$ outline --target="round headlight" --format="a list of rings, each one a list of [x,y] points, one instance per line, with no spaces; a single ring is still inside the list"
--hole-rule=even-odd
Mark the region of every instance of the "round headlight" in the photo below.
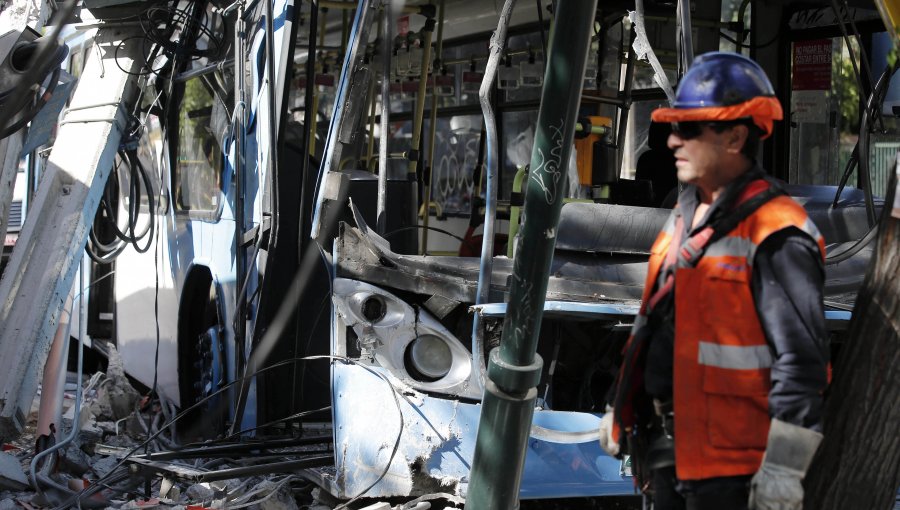
[[[407,348],[406,357],[407,363],[412,370],[407,370],[414,379],[428,382],[440,379],[448,374],[452,365],[452,353],[446,342],[439,337],[432,335],[422,335],[413,340]]]

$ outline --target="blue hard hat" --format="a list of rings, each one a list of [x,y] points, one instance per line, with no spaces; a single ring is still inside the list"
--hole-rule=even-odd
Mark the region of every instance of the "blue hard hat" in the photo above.
[[[677,108],[694,108],[716,106],[729,106],[745,102],[755,97],[775,95],[773,87],[762,68],[754,61],[740,54],[729,52],[711,52],[697,56],[679,84],[673,106]]]
[[[730,52],[711,52],[697,56],[679,84],[672,108],[659,108],[652,113],[651,118],[656,122],[719,121],[728,121],[738,119],[751,119],[762,132],[762,138],[769,136],[773,129],[773,121],[783,119],[783,111],[770,82],[762,68],[752,60],[739,54]]]

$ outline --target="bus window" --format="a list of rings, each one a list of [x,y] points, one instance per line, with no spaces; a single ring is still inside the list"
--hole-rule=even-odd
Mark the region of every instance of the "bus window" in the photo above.
[[[214,93],[201,76],[185,82],[182,102],[178,120],[178,135],[173,184],[174,190],[174,203],[177,211],[215,212],[219,209],[223,187],[222,171],[223,167],[222,142],[226,132],[229,120],[223,104],[214,97]]]
[[[473,193],[477,193],[474,183],[475,166],[477,165],[481,130],[483,122],[482,116],[475,114],[438,118],[435,136],[434,158],[431,181],[432,190],[431,197],[433,214],[441,216],[463,216],[468,217],[471,211]],[[427,154],[429,141],[427,136],[423,145]],[[430,126],[426,120],[424,131],[428,133]]]
[[[820,39],[795,41],[792,45],[792,81],[790,106],[791,150],[789,179],[791,183],[830,185],[838,184],[857,145],[863,114],[861,108],[867,101],[866,92],[861,93],[851,58],[851,52],[859,60],[860,48],[852,37],[850,48],[842,37]],[[897,119],[889,113],[881,118],[868,120],[867,128],[870,134],[868,147],[861,147],[869,161],[873,195],[884,196],[889,164],[900,145],[897,141]],[[878,80],[886,65],[885,52],[878,52],[878,37],[882,34],[865,34],[873,41],[871,65],[874,80]],[[857,168],[850,176],[848,186],[862,187]],[[861,64],[857,63],[863,80],[868,81]]]

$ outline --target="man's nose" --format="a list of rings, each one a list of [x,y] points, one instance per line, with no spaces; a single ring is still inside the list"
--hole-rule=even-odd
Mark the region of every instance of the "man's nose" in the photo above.
[[[683,145],[683,139],[673,132],[668,137],[667,141],[667,145],[670,149],[674,150],[679,147]]]

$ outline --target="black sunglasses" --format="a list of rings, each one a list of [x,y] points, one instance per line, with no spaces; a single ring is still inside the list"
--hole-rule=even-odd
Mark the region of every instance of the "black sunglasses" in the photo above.
[[[682,122],[675,122],[671,123],[672,133],[684,140],[690,140],[699,137],[703,132],[703,128],[711,124],[711,122],[695,121],[686,121]]]

